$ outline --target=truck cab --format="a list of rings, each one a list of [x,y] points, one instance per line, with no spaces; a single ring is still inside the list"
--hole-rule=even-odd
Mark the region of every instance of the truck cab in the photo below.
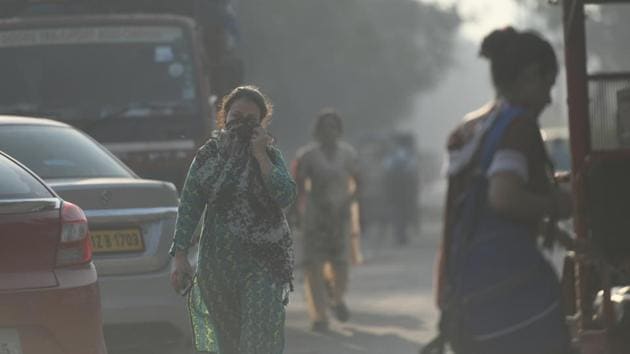
[[[33,2],[29,0],[13,0],[0,5],[4,19],[0,20],[0,88],[0,113],[45,117],[62,121],[81,129],[103,144],[142,177],[171,181],[181,187],[187,168],[196,150],[208,137],[213,125],[214,110],[211,97],[222,95],[226,89],[225,76],[212,75],[231,55],[225,41],[207,15],[202,18],[193,10],[202,0],[175,2],[145,1],[79,1]],[[203,0],[215,4],[218,0]]]

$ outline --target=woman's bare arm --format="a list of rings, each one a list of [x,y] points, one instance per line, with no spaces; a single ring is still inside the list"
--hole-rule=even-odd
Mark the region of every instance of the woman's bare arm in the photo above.
[[[537,221],[547,215],[554,215],[561,218],[569,217],[570,212],[570,198],[567,196],[560,196],[561,193],[552,193],[548,195],[543,195],[535,194],[527,190],[521,177],[512,172],[499,172],[490,177],[488,193],[488,197],[489,205],[497,212],[507,217],[522,221],[531,222]]]

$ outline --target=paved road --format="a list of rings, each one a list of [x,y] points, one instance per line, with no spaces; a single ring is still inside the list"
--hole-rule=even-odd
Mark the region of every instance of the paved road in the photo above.
[[[429,340],[435,333],[436,312],[433,306],[431,283],[436,246],[437,231],[433,231],[412,240],[411,244],[403,248],[394,245],[390,238],[385,240],[367,239],[364,244],[366,259],[365,265],[352,268],[347,301],[353,316],[348,323],[342,324],[334,321],[331,316],[331,331],[325,335],[311,332],[305,304],[303,288],[303,274],[298,267],[296,274],[296,290],[292,295],[287,311],[286,336],[287,341],[285,354],[416,354],[421,344]],[[182,354],[190,351],[162,345],[157,341],[148,341],[146,349],[119,343],[122,347],[110,348],[110,354]],[[296,247],[298,262],[300,245],[299,235],[297,235]]]
[[[332,321],[330,333],[322,334],[311,332],[306,310],[303,288],[303,276],[299,270],[297,274],[296,291],[288,308],[287,319],[287,354],[409,354],[418,352],[418,348],[435,334],[435,325],[437,314],[433,307],[432,288],[432,272],[437,242],[437,233],[435,229],[413,240],[410,245],[403,248],[395,246],[388,239],[380,243],[377,253],[369,252],[376,242],[368,239],[365,246],[367,258],[365,265],[352,268],[350,286],[347,301],[352,313],[352,319],[345,324]]]

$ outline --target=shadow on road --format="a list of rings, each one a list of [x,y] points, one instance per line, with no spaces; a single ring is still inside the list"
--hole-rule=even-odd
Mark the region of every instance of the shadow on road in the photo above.
[[[383,327],[392,327],[397,329],[416,330],[421,330],[426,329],[426,325],[416,317],[408,315],[398,315],[379,313],[358,312],[354,312],[352,316],[353,322],[369,324],[372,326]]]
[[[400,354],[416,354],[421,345],[417,342],[406,339],[393,332],[376,333],[372,331],[354,328],[345,328],[339,331],[333,330],[322,334],[309,332],[305,332],[293,329],[287,329],[287,336],[291,336],[295,340],[303,344],[300,348],[291,348],[285,353],[290,354],[371,354],[379,353]]]

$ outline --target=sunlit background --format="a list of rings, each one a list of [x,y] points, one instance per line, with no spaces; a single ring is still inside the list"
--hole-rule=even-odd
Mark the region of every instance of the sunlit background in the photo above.
[[[410,130],[417,134],[418,144],[426,158],[427,164],[439,165],[445,139],[448,133],[466,113],[482,105],[493,97],[487,62],[477,56],[480,41],[491,30],[509,25],[519,29],[534,28],[557,44],[557,51],[560,61],[563,57],[559,27],[561,10],[559,6],[531,0],[506,1],[488,0],[345,0],[339,1],[325,0],[312,5],[270,1],[263,4],[252,0],[240,0],[238,5],[242,34],[242,45],[246,66],[246,80],[259,85],[269,93],[276,103],[276,121],[272,128],[284,150],[292,157],[296,148],[310,138],[308,130],[317,111],[323,107],[334,107],[345,117],[347,138],[354,143],[385,135],[398,130]],[[564,80],[561,76],[553,93],[556,103],[546,113],[542,121],[545,126],[565,125],[564,94]],[[434,172],[440,169],[429,165],[428,169]],[[429,179],[439,177],[433,172]]]

